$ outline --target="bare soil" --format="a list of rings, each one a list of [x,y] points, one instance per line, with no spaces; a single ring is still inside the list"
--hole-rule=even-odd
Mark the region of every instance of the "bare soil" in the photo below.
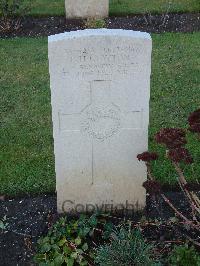
[[[111,17],[105,20],[106,28],[113,29],[121,29],[134,30],[145,31],[151,33],[176,32],[191,32],[200,31],[200,13],[186,13],[184,14],[174,14],[152,15],[148,14],[144,15],[138,15],[123,17]],[[66,20],[65,17],[60,17],[45,17],[41,18],[27,17],[23,19],[21,28],[16,31],[5,32],[2,30],[0,30],[0,38],[13,37],[18,37],[27,36],[31,37],[42,36],[47,36],[57,34],[66,31],[74,31],[82,29],[85,29],[85,20]],[[0,26],[2,22],[0,19]]]

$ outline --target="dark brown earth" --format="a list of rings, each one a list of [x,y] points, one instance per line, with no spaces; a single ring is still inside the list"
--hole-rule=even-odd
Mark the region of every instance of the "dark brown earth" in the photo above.
[[[40,195],[42,196],[21,198],[5,199],[0,201],[0,221],[5,215],[7,221],[3,222],[8,224],[5,230],[0,229],[0,266],[33,265],[33,257],[36,247],[36,243],[40,236],[47,234],[48,229],[56,220],[59,217],[56,211],[56,195]],[[178,224],[175,225],[167,219],[174,216],[174,214],[164,202],[160,200],[159,207],[159,212],[157,211],[151,198],[147,196],[147,207],[144,213],[136,214],[129,218],[133,221],[138,221],[138,217],[145,216],[147,220],[152,221],[146,226],[144,226],[143,232],[148,241],[155,242],[160,249],[167,254],[168,251],[173,243],[184,243],[187,233],[192,238],[194,233],[196,239],[197,237],[196,233],[191,231],[187,232]],[[188,213],[188,206],[181,192],[167,192],[166,194],[176,206],[184,213]],[[155,223],[155,218],[159,219],[162,218],[163,222]]]
[[[124,29],[144,31],[152,33],[173,32],[191,32],[200,31],[200,13],[187,13],[183,14],[175,14],[153,15],[139,15],[123,17],[111,17],[105,20],[106,28],[115,29]],[[47,36],[59,33],[66,31],[73,31],[83,29],[85,28],[85,20],[67,20],[63,17],[48,17],[38,18],[28,17],[23,20],[20,30],[7,33],[1,30],[0,33],[0,37],[15,37],[28,36],[32,37],[39,36]],[[1,26],[1,20],[0,23]]]
[[[55,214],[56,216],[56,196],[51,196],[44,195],[33,198],[29,197],[25,198],[18,198],[0,201],[0,220],[6,215],[6,221],[3,223],[8,223],[8,227],[5,231],[0,229],[0,266],[31,265],[32,257],[34,253],[34,249],[36,242],[39,237],[47,232],[50,221]]]

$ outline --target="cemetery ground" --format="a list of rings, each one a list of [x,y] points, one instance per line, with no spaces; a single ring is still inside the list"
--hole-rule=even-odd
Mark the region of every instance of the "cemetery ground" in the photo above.
[[[96,20],[70,19],[65,20],[65,17],[58,16],[48,17],[25,17],[21,22],[21,28],[17,31],[0,31],[0,37],[4,38],[11,37],[32,37],[47,36],[56,34],[61,33],[65,31],[69,31],[85,29],[89,27],[95,28],[102,27],[112,29],[121,29],[132,30],[134,27],[134,30],[144,31],[152,33],[177,32],[184,32],[182,33],[195,32],[200,31],[200,22],[199,24],[200,13],[188,13],[176,14],[170,13],[164,15],[160,14],[154,15],[136,15],[124,17],[110,17],[103,20],[102,19]],[[17,18],[13,20],[17,23]]]
[[[39,38],[27,38],[5,39],[0,41],[1,69],[1,119],[2,123],[1,132],[1,187],[2,198],[0,216],[8,215],[3,224],[8,224],[10,232],[1,234],[0,242],[2,259],[6,266],[17,261],[20,263],[31,262],[35,249],[36,242],[39,236],[46,234],[49,225],[53,223],[57,218],[56,212],[55,181],[50,99],[47,52],[47,37]],[[149,134],[150,148],[159,151],[161,158],[154,165],[154,173],[162,183],[166,185],[166,190],[171,191],[175,190],[176,178],[170,163],[166,161],[163,148],[155,145],[153,136],[161,127],[187,127],[186,121],[188,114],[194,110],[199,104],[199,82],[198,67],[200,54],[198,49],[200,34],[196,33],[173,33],[153,34],[153,46],[151,91],[150,136]],[[177,223],[173,224],[152,225],[146,228],[146,235],[150,241],[161,243],[159,247],[166,255],[173,243],[181,243],[185,241],[185,232],[181,234]],[[189,147],[195,160],[195,164],[185,169],[190,182],[195,183],[198,191],[200,166],[198,155],[200,151],[195,138],[190,135]],[[186,204],[180,193],[167,192],[172,200],[174,199],[177,207],[187,212]],[[159,217],[148,199],[149,217]],[[164,216],[173,216],[168,207],[163,204]],[[155,229],[158,234],[155,239]]]
[[[176,12],[182,13],[187,12],[198,12],[200,9],[200,4],[198,0],[182,0],[180,1],[176,0],[172,1],[162,0],[154,0],[150,1],[146,0],[110,0],[110,16],[118,16],[125,15],[125,16],[133,14],[143,14],[149,12],[155,14],[155,13]],[[49,15],[53,16],[57,15],[62,16],[64,15],[64,1],[60,0],[53,1],[49,2],[48,0],[37,0],[33,2],[29,0],[25,0],[31,7],[31,15],[44,16],[49,16]]]
[[[0,39],[0,56],[1,60],[0,75],[0,91],[1,121],[0,134],[1,138],[0,147],[1,151],[0,158],[0,185],[0,265],[28,265],[32,265],[32,257],[35,252],[36,242],[41,235],[45,235],[48,229],[58,218],[56,211],[55,180],[52,130],[47,49],[47,38],[43,35],[49,35],[45,32],[32,34],[29,28],[24,35],[43,36],[35,38],[24,37]],[[156,145],[154,139],[155,133],[164,127],[180,127],[187,128],[187,115],[199,107],[200,80],[199,73],[199,60],[200,56],[199,43],[200,36],[198,18],[199,14],[191,14],[195,21],[191,29],[181,30],[186,33],[170,33],[152,34],[153,42],[150,117],[150,125],[149,140],[150,150],[156,150],[160,155],[160,159],[153,164],[153,173],[162,184],[166,194],[184,214],[188,212],[188,206],[181,194],[176,192],[176,174],[170,162],[166,160],[164,149]],[[144,234],[150,243],[156,243],[158,252],[165,258],[174,244],[182,244],[191,237],[195,239],[195,230],[189,231],[178,223],[170,209],[161,201],[162,217],[159,216],[151,198],[147,196],[147,207],[146,212],[132,219],[138,226],[144,229]],[[118,4],[112,6],[113,0],[111,4],[111,15],[143,13],[145,8],[154,13],[162,13],[164,4],[160,7],[164,1],[146,1],[144,5],[139,0],[132,6],[130,1],[114,1]],[[189,141],[187,146],[192,153],[195,163],[184,168],[188,181],[199,191],[200,173],[200,147],[194,135],[188,133]],[[44,1],[34,1],[32,15],[64,15],[62,1],[54,1],[54,4]],[[179,4],[174,1],[171,12],[193,12],[199,10],[199,1],[190,1],[184,0]],[[152,219],[147,226],[143,227],[141,215]],[[81,22],[77,25],[72,24],[71,28],[83,28]],[[173,218],[161,224],[159,218]],[[122,27],[118,18],[116,27]],[[128,28],[130,20],[123,27]],[[155,25],[150,25],[152,32]],[[115,217],[111,221],[115,224]]]

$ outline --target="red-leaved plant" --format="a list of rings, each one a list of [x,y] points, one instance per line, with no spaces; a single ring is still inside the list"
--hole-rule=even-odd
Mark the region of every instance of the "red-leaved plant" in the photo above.
[[[193,163],[193,159],[188,150],[185,146],[187,142],[186,137],[186,130],[177,128],[164,128],[159,131],[155,136],[155,141],[159,144],[163,144],[166,148],[166,154],[167,158],[171,161],[177,173],[177,180],[180,187],[187,199],[191,208],[191,215],[187,217],[177,209],[165,195],[162,191],[161,185],[156,179],[153,174],[151,170],[151,161],[158,159],[158,155],[153,152],[145,152],[137,156],[138,160],[144,161],[147,167],[148,179],[143,185],[149,194],[154,195],[160,195],[163,199],[173,210],[178,217],[185,223],[189,226],[200,231],[200,200],[196,193],[194,192],[192,187],[188,183],[186,179],[180,163],[191,164]],[[200,109],[199,109],[192,113],[191,113],[188,119],[189,127],[189,131],[193,132],[200,138]],[[200,243],[194,242],[200,246]]]

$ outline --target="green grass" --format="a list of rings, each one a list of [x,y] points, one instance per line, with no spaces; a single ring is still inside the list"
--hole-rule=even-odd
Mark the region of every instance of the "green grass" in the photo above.
[[[47,54],[47,39],[22,39],[13,40],[0,40],[0,56],[1,60],[0,75],[0,89],[1,123],[0,134],[1,138],[0,147],[1,152],[0,159],[1,163],[0,186],[0,193],[7,193],[12,194],[19,193],[52,191],[55,185],[53,161],[52,134],[52,129],[50,113],[50,98]]]
[[[200,1],[198,0],[171,0],[173,1],[167,0],[111,0],[110,3],[110,15],[120,15],[135,14],[148,13],[146,12],[155,13],[162,13],[167,11],[170,12],[196,12],[200,10]]]
[[[145,12],[158,13],[166,12],[169,9],[170,12],[198,12],[200,9],[200,1],[198,0],[141,0],[110,0],[110,15],[119,15],[136,14],[140,14]],[[31,15],[40,15],[44,16],[49,15],[65,15],[64,0],[57,0],[53,1],[45,0],[35,0],[33,1],[29,0],[25,0],[31,7]],[[169,8],[169,4],[171,1],[170,10]]]
[[[0,40],[0,56],[1,60],[0,73],[0,119],[1,123],[0,132],[0,161],[1,165],[0,172],[0,194],[7,194],[12,195],[28,193],[50,192],[55,190],[55,181],[52,132],[50,97],[48,69],[47,48],[47,38],[18,38],[14,39]],[[192,34],[169,34],[153,35],[153,70],[151,88],[151,112],[150,135],[150,145],[151,149],[155,148],[155,144],[153,140],[153,136],[156,131],[165,126],[176,127],[181,126],[186,127],[186,120],[189,113],[199,107],[200,103],[199,94],[200,96],[200,77],[199,73],[200,67],[200,33]],[[187,171],[189,178],[193,181],[200,180],[200,144],[192,137],[190,137],[190,146],[196,162],[193,166],[189,167]],[[175,179],[170,163],[160,161],[154,165],[154,172],[163,183],[173,183]],[[164,150],[159,147],[159,151],[163,154]]]
[[[165,150],[157,145],[153,141],[155,133],[162,127],[188,127],[187,122],[188,114],[200,107],[200,52],[199,48],[200,42],[200,33],[188,34],[170,34],[153,35],[153,47],[152,70],[151,90],[150,135],[150,148],[157,151],[162,154],[161,159],[154,164],[154,173],[161,182],[173,184],[176,179],[176,175],[171,166],[170,162],[165,160]],[[200,180],[200,143],[193,134],[188,134],[189,142],[188,147],[191,151],[195,159],[195,164],[186,168],[185,171],[190,180],[195,182]]]

